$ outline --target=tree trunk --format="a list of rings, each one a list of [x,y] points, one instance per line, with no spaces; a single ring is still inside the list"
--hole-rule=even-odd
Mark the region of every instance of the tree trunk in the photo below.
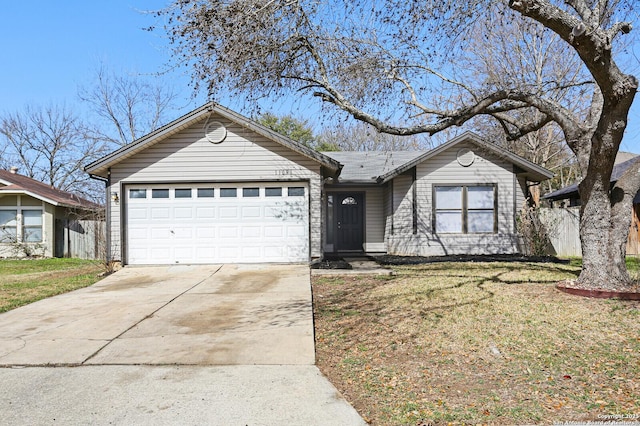
[[[582,144],[590,142],[589,162],[583,179],[578,188],[581,200],[580,234],[583,256],[583,267],[577,283],[579,287],[589,289],[600,289],[614,291],[630,291],[634,285],[626,269],[626,245],[630,228],[633,199],[640,185],[640,181],[637,176],[637,167],[631,167],[612,188],[610,180],[615,160],[626,124],[628,111],[635,91],[614,106],[605,104],[597,128],[590,141],[584,140]]]
[[[579,287],[590,289],[600,289],[616,291],[630,290],[633,285],[627,270],[625,261],[626,251],[626,246],[631,220],[632,199],[617,203],[612,207],[609,198],[608,187],[604,190],[598,186],[592,186],[589,196],[585,197],[581,192],[581,199],[589,201],[582,204],[580,222],[580,233],[582,246],[583,260],[582,270],[577,283]]]

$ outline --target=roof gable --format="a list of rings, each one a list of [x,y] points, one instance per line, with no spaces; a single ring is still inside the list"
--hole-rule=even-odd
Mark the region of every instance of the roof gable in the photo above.
[[[0,186],[0,194],[25,194],[53,205],[67,207],[83,209],[95,209],[100,207],[99,205],[69,192],[60,190],[28,177],[19,174],[4,170],[0,170],[0,182],[6,186]]]
[[[383,174],[378,177],[378,182],[383,183],[388,181],[414,167],[418,164],[428,160],[457,145],[466,142],[473,144],[502,158],[517,166],[527,178],[532,181],[542,181],[554,177],[552,172],[492,143],[486,141],[476,134],[472,132],[466,132],[431,150],[426,152],[410,161],[395,169]]]
[[[211,115],[216,114],[240,125],[276,142],[318,163],[335,175],[339,174],[342,165],[333,159],[271,130],[252,120],[215,103],[211,102],[183,116],[147,135],[125,146],[86,166],[84,170],[93,175],[105,176],[108,169],[112,166],[160,142],[197,122],[205,119]]]

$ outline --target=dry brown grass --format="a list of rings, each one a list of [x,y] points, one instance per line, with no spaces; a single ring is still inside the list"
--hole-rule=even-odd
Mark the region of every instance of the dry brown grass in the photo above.
[[[397,276],[389,278],[371,276],[322,278],[314,276],[313,283],[318,366],[365,418],[375,425],[410,424],[549,424],[555,422],[601,420],[610,415],[621,415],[631,419],[640,413],[640,303],[580,298],[559,292],[553,286],[559,280],[575,277],[580,270],[570,265],[521,263],[441,263],[396,268]]]

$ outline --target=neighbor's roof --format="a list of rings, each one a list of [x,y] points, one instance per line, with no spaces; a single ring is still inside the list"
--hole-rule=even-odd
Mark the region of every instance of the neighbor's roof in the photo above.
[[[425,151],[336,151],[323,153],[344,165],[339,177],[339,182],[344,183],[376,183],[380,175],[389,173],[425,153]]]
[[[26,176],[4,170],[0,170],[0,184],[5,185],[0,187],[0,196],[4,194],[8,195],[19,194],[24,194],[56,206],[84,209],[93,209],[100,208],[101,206],[69,192],[60,190]]]
[[[93,175],[104,176],[110,167],[122,161],[184,129],[214,113],[222,117],[241,125],[286,147],[300,154],[317,162],[334,174],[339,174],[341,166],[338,162],[308,147],[279,134],[256,122],[214,102],[210,102],[192,111],[164,126],[134,141],[98,160],[84,167],[85,171]]]
[[[552,201],[562,200],[571,198],[578,197],[578,188],[579,182],[578,182],[545,195],[542,198],[551,200]],[[610,182],[612,185],[620,178],[627,169],[640,160],[640,155],[635,154],[633,158],[617,164],[613,167]]]

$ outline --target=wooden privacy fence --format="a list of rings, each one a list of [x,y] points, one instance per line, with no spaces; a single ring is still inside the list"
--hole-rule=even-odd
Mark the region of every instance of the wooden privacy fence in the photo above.
[[[581,245],[579,237],[579,207],[569,207],[567,208],[540,208],[540,219],[547,229],[548,240],[548,254],[560,256],[581,256]]]
[[[104,259],[105,247],[106,225],[104,220],[86,220],[65,218],[67,219],[57,219],[55,225],[55,257],[68,257],[86,259]]]
[[[546,226],[548,237],[548,254],[562,256],[582,256],[579,234],[579,207],[567,207],[563,208],[540,208],[540,220]],[[632,210],[632,221],[627,244],[627,255],[636,255],[640,254],[640,240],[639,229],[640,205],[636,204]]]

